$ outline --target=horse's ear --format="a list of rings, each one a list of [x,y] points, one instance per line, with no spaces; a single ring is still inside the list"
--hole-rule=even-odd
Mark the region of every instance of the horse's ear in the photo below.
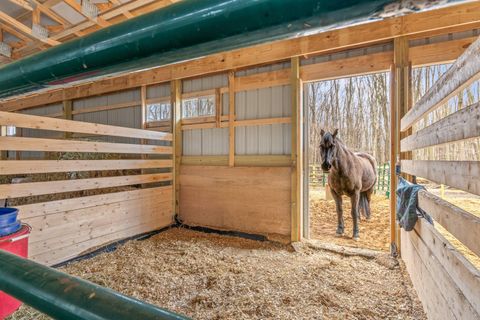
[[[338,129],[339,128],[335,129],[332,135],[334,139],[337,135],[338,133]]]
[[[322,136],[323,138],[323,136],[325,133],[326,132],[322,129],[321,128],[320,135]]]

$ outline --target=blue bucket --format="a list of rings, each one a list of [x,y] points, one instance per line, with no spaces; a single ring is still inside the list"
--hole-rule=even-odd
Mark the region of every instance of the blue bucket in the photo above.
[[[18,210],[14,208],[10,208],[6,207],[7,208],[0,208],[0,237],[16,232],[21,228],[21,224],[20,221],[17,221]]]

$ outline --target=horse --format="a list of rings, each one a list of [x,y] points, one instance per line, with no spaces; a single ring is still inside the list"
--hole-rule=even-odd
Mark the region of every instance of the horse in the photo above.
[[[351,214],[353,222],[353,234],[352,238],[357,242],[359,239],[359,208],[368,221],[371,213],[370,208],[371,197],[377,179],[376,170],[377,165],[374,157],[366,153],[359,152],[355,153],[349,150],[341,140],[337,137],[338,129],[335,129],[333,133],[325,132],[322,128],[321,132],[320,153],[322,162],[321,166],[323,171],[328,173],[328,184],[330,188],[332,196],[335,202],[338,221],[336,236],[342,236],[344,232],[344,226],[342,202],[342,195],[350,196],[351,204]]]

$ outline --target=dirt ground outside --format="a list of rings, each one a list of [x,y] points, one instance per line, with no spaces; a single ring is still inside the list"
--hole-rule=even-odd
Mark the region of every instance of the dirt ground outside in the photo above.
[[[312,247],[304,244],[294,250],[292,246],[203,233],[174,228],[143,241],[130,241],[113,252],[99,255],[93,258],[72,264],[61,269],[68,273],[196,319],[427,319],[402,263],[384,254],[371,258],[344,255]],[[30,308],[23,307],[9,319],[49,319]]]
[[[390,216],[389,199],[383,194],[376,194],[372,196],[371,209],[371,217],[368,221],[362,216],[359,227],[360,229],[360,237],[359,241],[352,240],[352,220],[350,212],[351,208],[349,197],[344,197],[343,202],[345,229],[345,234],[341,237],[336,236],[337,223],[336,206],[334,200],[325,200],[325,187],[310,186],[309,198],[310,208],[310,237],[312,238],[339,245],[377,250],[385,251],[389,251],[390,235]]]

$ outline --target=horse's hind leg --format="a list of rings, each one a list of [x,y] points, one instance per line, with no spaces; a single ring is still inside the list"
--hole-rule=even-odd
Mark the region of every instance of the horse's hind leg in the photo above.
[[[336,193],[332,188],[331,190],[331,194],[335,202],[338,222],[336,233],[337,237],[343,235],[344,231],[343,209],[343,204],[342,197]]]
[[[351,213],[353,224],[353,234],[352,238],[357,241],[359,240],[359,225],[358,221],[359,215],[359,209],[360,191],[355,191],[355,192],[351,197]]]
[[[365,194],[366,195],[365,208],[366,219],[369,220],[371,216],[371,210],[370,205],[371,201],[371,197],[374,191],[374,190],[373,186],[372,188],[366,191]]]

